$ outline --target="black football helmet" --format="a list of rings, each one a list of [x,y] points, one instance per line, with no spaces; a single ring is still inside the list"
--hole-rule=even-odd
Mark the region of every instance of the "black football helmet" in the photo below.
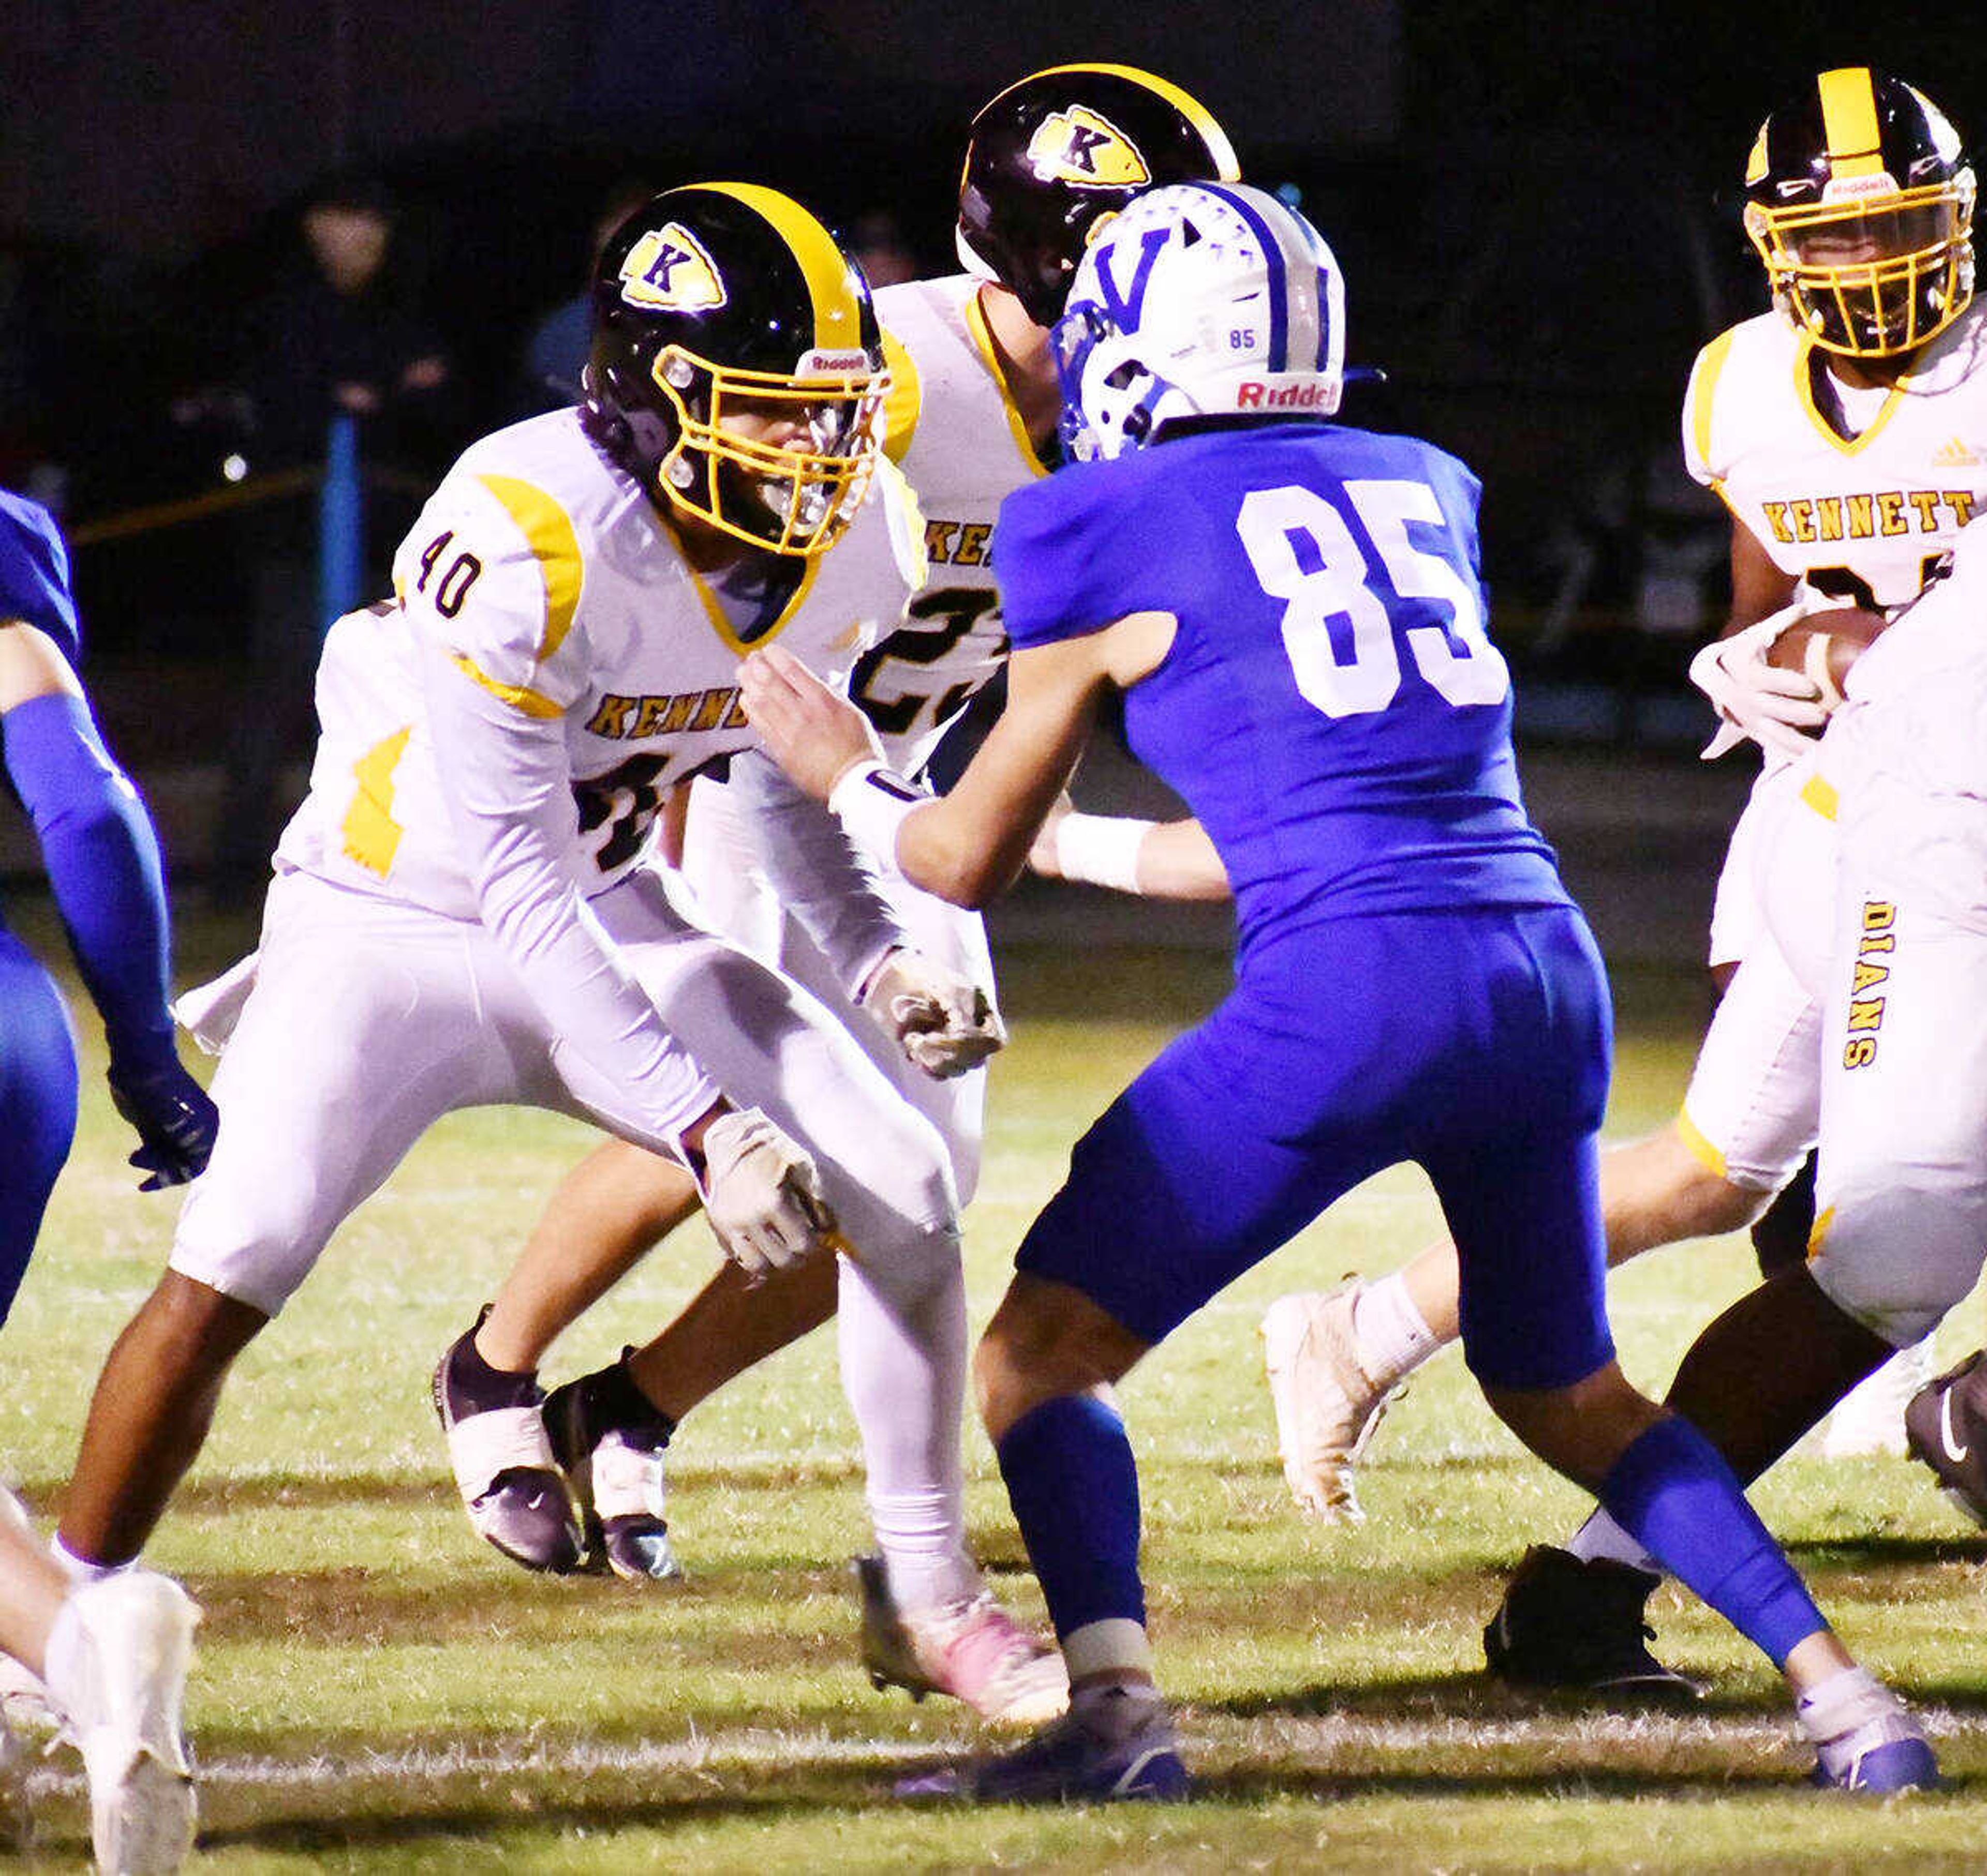
[[[592,292],[594,335],[584,381],[583,418],[599,446],[663,501],[754,546],[811,558],[831,547],[860,507],[880,446],[879,413],[886,382],[878,325],[863,275],[813,215],[785,195],[753,184],[712,184],[677,187],[656,196],[626,219],[607,241],[595,267]]]
[[[1896,78],[1860,66],[1823,72],[1807,94],[1769,118],[1759,131],[1746,167],[1745,228],[1767,272],[1776,305],[1820,347],[1854,357],[1883,358],[1912,352],[1948,326],[1970,303],[1974,282],[1970,232],[1975,185],[1953,126],[1922,93]]]
[[[1133,67],[1107,64],[1071,64],[1040,71],[1001,92],[973,118],[961,184],[957,246],[968,270],[1015,292],[1033,322],[1046,328],[1055,323],[1093,227],[1149,184],[1240,179],[1229,139],[1206,109],[1182,89]]]

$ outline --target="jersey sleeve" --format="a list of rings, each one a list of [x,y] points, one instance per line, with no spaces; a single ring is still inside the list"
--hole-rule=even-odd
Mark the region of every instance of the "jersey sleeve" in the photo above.
[[[1719,447],[1715,420],[1718,394],[1735,336],[1735,331],[1728,331],[1702,349],[1695,362],[1685,394],[1682,415],[1682,440],[1687,471],[1698,483],[1721,494],[1729,464]]]
[[[586,660],[577,620],[585,578],[583,555],[573,524],[558,501],[531,483],[504,475],[471,474],[458,467],[437,489],[395,558],[394,589],[417,634],[439,646],[447,660],[493,697],[527,717],[556,719],[579,701],[587,687]]]
[[[1164,558],[1166,528],[1162,504],[1119,502],[1112,464],[1076,466],[1012,491],[1002,502],[991,545],[1008,634],[1015,650],[1088,634],[1145,607],[1139,593],[1151,567]]]
[[[19,621],[33,626],[53,639],[73,666],[79,656],[79,629],[70,589],[68,555],[57,526],[46,511],[33,502],[0,491],[0,622]]]

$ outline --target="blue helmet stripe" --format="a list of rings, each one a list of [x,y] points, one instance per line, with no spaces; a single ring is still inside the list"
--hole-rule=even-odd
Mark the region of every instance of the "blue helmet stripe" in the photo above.
[[[1265,368],[1273,373],[1287,370],[1288,332],[1287,285],[1284,258],[1280,241],[1252,203],[1240,191],[1203,181],[1191,185],[1219,198],[1234,209],[1256,236],[1263,251],[1269,268],[1270,327],[1269,355]]]

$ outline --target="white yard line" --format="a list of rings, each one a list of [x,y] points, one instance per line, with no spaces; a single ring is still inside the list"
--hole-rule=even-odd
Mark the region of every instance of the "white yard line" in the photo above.
[[[560,1743],[517,1746],[413,1747],[298,1758],[233,1754],[201,1760],[197,1775],[202,1785],[276,1790],[322,1789],[351,1783],[507,1778],[531,1774],[663,1773],[741,1767],[892,1766],[943,1757],[958,1747],[949,1741],[872,1739],[758,1729],[630,1744]],[[1236,1730],[1221,1722],[1204,1728],[1190,1712],[1182,1727],[1189,1752],[1198,1744],[1216,1764],[1232,1758],[1231,1744],[1243,1746],[1250,1758],[1315,1758],[1319,1771],[1347,1752],[1565,1746],[1590,1753],[1596,1748],[1664,1746],[1677,1749],[1741,1746],[1766,1752],[1797,1749],[1791,1717],[1586,1714],[1476,1719],[1459,1715],[1422,1720],[1350,1714],[1312,1718],[1257,1717]],[[1982,1729],[1982,1718],[1930,1706],[1915,1709],[1929,1734],[1941,1739]],[[79,1773],[44,1760],[29,1772],[29,1793],[80,1790]]]

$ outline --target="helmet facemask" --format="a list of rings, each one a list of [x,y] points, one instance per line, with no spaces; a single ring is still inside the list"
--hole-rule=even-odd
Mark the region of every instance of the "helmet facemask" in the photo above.
[[[1823,349],[1852,356],[1881,358],[1913,351],[1957,319],[1971,300],[1974,281],[1970,231],[1974,194],[1972,172],[1964,168],[1947,180],[1914,188],[1845,195],[1842,199],[1772,209],[1756,201],[1746,209],[1746,229],[1766,268],[1776,300],[1798,326]]]
[[[674,438],[656,463],[656,487],[673,505],[734,538],[773,552],[811,558],[825,552],[845,531],[865,498],[881,445],[881,415],[888,374],[859,353],[803,359],[801,369],[790,374],[721,366],[678,345],[657,353],[652,375],[676,419]]]

